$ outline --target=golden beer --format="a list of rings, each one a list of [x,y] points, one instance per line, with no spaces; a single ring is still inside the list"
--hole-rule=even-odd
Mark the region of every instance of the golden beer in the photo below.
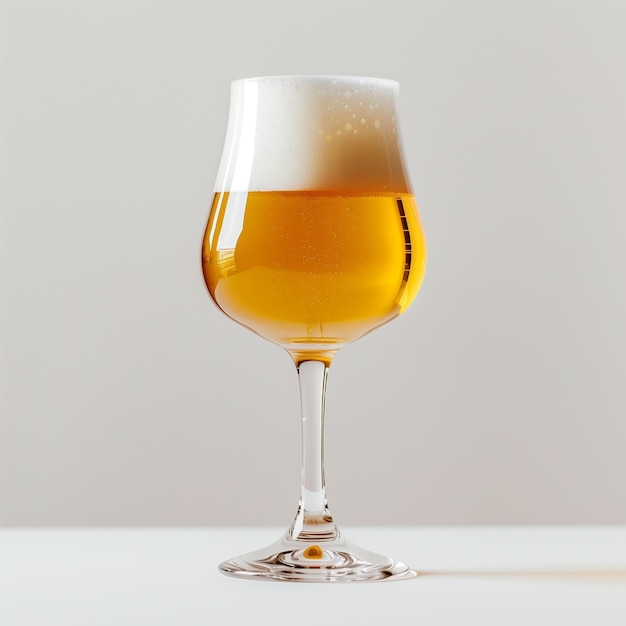
[[[210,212],[202,244],[202,271],[212,299],[227,316],[287,350],[296,364],[300,389],[302,434],[302,466],[300,498],[296,515],[284,536],[269,546],[222,562],[219,571],[238,578],[314,582],[397,580],[416,577],[416,572],[401,562],[364,550],[348,541],[337,528],[327,504],[324,471],[324,419],[326,384],[329,366],[337,350],[404,312],[416,295],[425,271],[426,246],[415,202],[404,166],[398,123],[398,83],[386,79],[337,76],[273,76],[238,80],[232,83],[229,119]],[[358,468],[366,461],[383,465],[388,455],[368,454],[355,449]],[[279,431],[271,448],[257,450],[262,457],[285,445]],[[242,368],[251,377],[263,364],[248,360]],[[375,488],[371,492],[372,507],[376,505]]]
[[[416,296],[424,274],[426,250],[425,241],[413,195],[408,193],[351,192],[336,191],[277,191],[219,192],[215,195],[203,242],[202,259],[204,278],[213,299],[227,315],[264,337],[294,352],[339,347],[360,337],[401,313]],[[235,212],[241,213],[235,232],[225,216]],[[232,232],[222,236],[226,228]]]

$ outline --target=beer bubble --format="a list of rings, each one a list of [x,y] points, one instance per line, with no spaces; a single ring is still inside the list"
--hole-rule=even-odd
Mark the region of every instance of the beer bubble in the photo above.
[[[394,149],[397,143],[395,86],[383,80],[348,77],[344,78],[329,77],[322,81],[315,77],[270,77],[237,83],[235,94],[240,104],[232,109],[240,120],[233,127],[233,137],[242,147],[236,158],[232,158],[233,150],[225,151],[216,187],[243,190],[334,188],[347,178],[349,184],[380,188],[402,187],[405,183],[399,152]]]

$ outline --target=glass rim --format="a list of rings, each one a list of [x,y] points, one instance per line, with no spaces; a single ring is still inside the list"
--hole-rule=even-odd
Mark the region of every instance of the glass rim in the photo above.
[[[334,81],[341,82],[366,83],[373,84],[377,83],[398,88],[400,84],[398,80],[388,78],[359,75],[310,74],[287,74],[283,75],[265,75],[241,78],[231,81],[232,86],[249,82],[291,81],[291,82],[304,81],[312,83],[319,82],[330,82]]]

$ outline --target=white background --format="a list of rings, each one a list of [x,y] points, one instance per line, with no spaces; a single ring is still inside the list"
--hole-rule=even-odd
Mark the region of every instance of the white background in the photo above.
[[[299,493],[299,407],[295,370],[287,355],[224,317],[210,301],[201,277],[199,248],[225,132],[230,80],[247,76],[296,73],[373,75],[400,80],[405,150],[430,249],[425,285],[405,315],[341,352],[331,368],[327,406],[327,480],[331,509],[344,524],[626,523],[626,245],[626,36],[626,4],[617,0],[559,1],[244,0],[4,1],[0,4],[0,290],[0,523],[6,525],[120,525],[289,524]]]

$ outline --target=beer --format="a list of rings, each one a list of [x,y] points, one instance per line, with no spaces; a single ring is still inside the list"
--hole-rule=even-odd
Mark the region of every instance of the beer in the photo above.
[[[337,348],[358,338],[401,313],[416,295],[423,277],[425,265],[425,242],[413,196],[409,193],[317,191],[216,192],[204,239],[202,256],[204,277],[212,298],[227,315],[264,337],[289,349]],[[239,214],[239,219],[225,219],[232,214]]]
[[[337,350],[404,312],[414,298],[424,275],[426,248],[415,202],[404,166],[397,122],[398,83],[386,79],[332,76],[278,76],[237,80],[232,84],[229,120],[212,205],[202,244],[202,271],[211,296],[224,313],[263,337],[286,349],[296,363],[301,394],[302,438],[301,494],[296,517],[282,539],[265,548],[221,563],[220,571],[236,577],[316,582],[408,579],[417,575],[407,565],[359,548],[345,539],[336,526],[327,505],[323,462],[325,394],[328,366]],[[278,432],[274,447],[287,445]],[[360,452],[359,464],[370,458]],[[370,462],[380,463],[382,459],[374,455]]]

